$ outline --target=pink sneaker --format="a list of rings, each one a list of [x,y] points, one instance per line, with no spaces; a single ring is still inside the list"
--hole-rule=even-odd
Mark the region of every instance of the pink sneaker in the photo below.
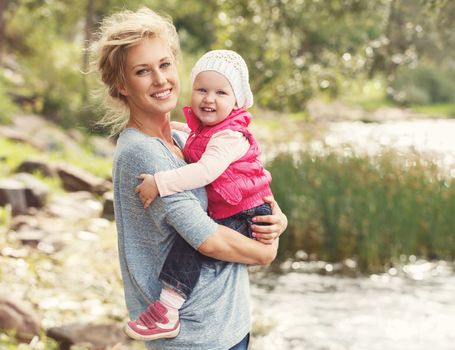
[[[178,336],[180,329],[180,323],[178,317],[178,313],[171,313],[159,300],[154,303],[149,305],[145,311],[141,313],[138,319],[128,322],[124,329],[126,334],[133,339],[146,341],[147,340],[153,340],[163,338],[172,338]]]

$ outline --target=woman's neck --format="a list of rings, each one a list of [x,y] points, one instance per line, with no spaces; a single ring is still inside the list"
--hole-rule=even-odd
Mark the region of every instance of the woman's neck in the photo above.
[[[150,136],[159,138],[171,144],[172,144],[172,140],[170,122],[170,114],[165,114],[167,115],[152,117],[139,117],[132,115],[128,124],[128,128],[129,127],[135,128],[146,134]]]

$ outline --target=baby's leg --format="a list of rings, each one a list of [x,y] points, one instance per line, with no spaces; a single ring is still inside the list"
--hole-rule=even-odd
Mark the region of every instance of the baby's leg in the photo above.
[[[268,225],[267,223],[253,222],[252,219],[256,216],[260,216],[271,215],[272,211],[271,206],[267,203],[258,206],[250,209],[245,210],[239,213],[227,218],[216,220],[219,224],[224,225],[248,237],[253,239],[251,226],[254,224],[257,225]]]
[[[180,328],[179,317],[179,310],[194,288],[199,278],[204,257],[187,243],[181,236],[177,235],[176,239],[166,259],[158,279],[163,283],[163,288],[160,296],[160,300],[148,306],[147,310],[141,314],[137,320],[130,321],[125,328],[126,333],[134,339],[145,340],[152,340],[162,338],[171,338],[177,336]]]

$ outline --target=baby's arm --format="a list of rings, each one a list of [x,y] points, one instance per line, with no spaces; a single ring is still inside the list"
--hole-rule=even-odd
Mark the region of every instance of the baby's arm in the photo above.
[[[172,194],[205,186],[212,182],[222,174],[231,163],[239,159],[246,153],[250,146],[249,142],[243,134],[229,130],[225,130],[213,135],[208,144],[204,153],[199,161],[176,169],[155,173],[154,175],[146,174],[142,174],[138,177],[144,181],[134,189],[138,194],[145,208],[147,208],[158,195],[164,197]]]
[[[145,208],[155,199],[157,195],[164,197],[172,194],[205,186],[212,182],[222,174],[231,163],[239,159],[246,153],[250,146],[249,142],[243,134],[229,130],[225,130],[213,135],[208,144],[204,153],[199,161],[195,163],[189,164],[180,168],[156,173],[154,176],[147,174],[141,174],[140,178],[144,180],[136,189]]]
[[[224,130],[213,135],[208,143],[205,151],[199,161],[174,170],[161,172],[155,174],[155,179],[160,196],[167,196],[172,194],[205,186],[219,177],[227,168],[231,163],[241,158],[248,150],[250,146],[249,142],[243,134],[229,130]]]

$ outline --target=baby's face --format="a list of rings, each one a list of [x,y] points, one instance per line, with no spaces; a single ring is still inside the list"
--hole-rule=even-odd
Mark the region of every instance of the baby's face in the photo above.
[[[215,125],[223,121],[231,112],[236,106],[236,99],[232,88],[228,80],[221,74],[214,71],[205,71],[198,74],[195,79],[193,84],[191,102],[191,106],[195,114],[204,126],[210,126]]]

